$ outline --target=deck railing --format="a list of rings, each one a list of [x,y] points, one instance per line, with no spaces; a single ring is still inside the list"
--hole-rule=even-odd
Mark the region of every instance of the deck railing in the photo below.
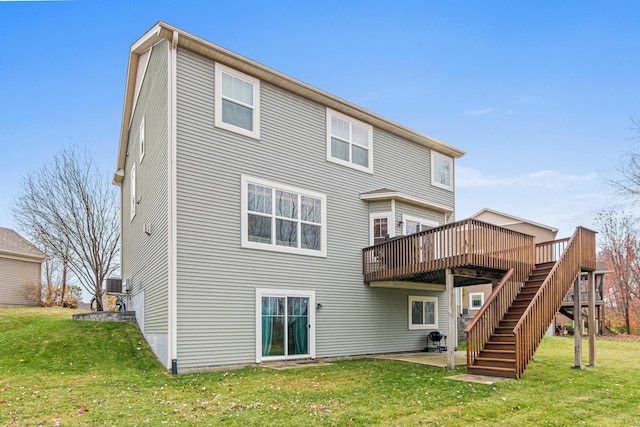
[[[477,266],[485,268],[506,271],[514,267],[514,280],[523,282],[533,268],[535,260],[534,237],[525,234],[473,219],[467,219],[394,239],[363,249],[363,273],[365,282],[406,279],[426,272],[465,266]]]
[[[512,267],[505,275],[470,323],[465,329],[467,349],[467,366],[471,366],[497,326],[500,322],[518,294],[522,286],[522,282],[518,282],[511,280],[515,270]]]
[[[513,330],[516,347],[516,377],[520,378],[534,354],[554,316],[560,307],[565,296],[580,273],[581,269],[594,271],[596,267],[595,244],[595,232],[579,226],[571,239],[567,242],[563,252]],[[541,252],[546,251],[545,244],[550,247],[561,241],[540,244]]]
[[[536,264],[539,264],[558,261],[558,260],[566,248],[570,238],[565,238],[552,241],[540,243],[536,244],[536,249],[535,253],[536,255]]]

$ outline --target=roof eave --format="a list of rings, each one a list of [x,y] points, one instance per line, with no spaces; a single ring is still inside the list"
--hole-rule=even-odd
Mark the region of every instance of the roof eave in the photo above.
[[[389,192],[385,193],[364,193],[360,195],[360,199],[365,201],[388,200],[392,199],[427,208],[432,210],[449,214],[453,214],[453,209],[449,207],[428,201],[415,197],[398,192]]]

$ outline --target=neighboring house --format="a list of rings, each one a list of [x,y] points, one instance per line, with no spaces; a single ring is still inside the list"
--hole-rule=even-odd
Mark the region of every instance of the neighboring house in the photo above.
[[[497,225],[504,228],[524,233],[533,236],[536,243],[555,241],[558,229],[550,226],[545,225],[487,208],[485,208],[470,217],[490,224]],[[460,313],[464,316],[474,316],[482,306],[493,290],[493,283],[478,285],[460,288]]]
[[[122,228],[121,275],[131,292],[128,307],[134,310],[142,332],[160,361],[174,373],[225,365],[240,365],[278,360],[345,356],[424,349],[428,330],[447,329],[447,297],[441,284],[413,284],[400,288],[392,282],[363,283],[362,249],[386,239],[450,223],[454,217],[454,163],[464,152],[164,23],[160,22],[131,46],[115,182],[121,189]]]
[[[0,307],[7,307],[30,306],[35,305],[35,302],[27,299],[25,295],[23,284],[41,280],[41,264],[46,259],[46,255],[35,246],[13,230],[8,228],[0,227]]]

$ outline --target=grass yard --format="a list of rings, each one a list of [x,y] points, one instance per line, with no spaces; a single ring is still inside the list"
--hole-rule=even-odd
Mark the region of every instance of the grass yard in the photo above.
[[[257,425],[300,426],[305,425],[370,426],[443,425],[447,426],[486,425],[603,425],[640,426],[640,342],[598,340],[598,367],[582,371],[569,369],[573,364],[573,340],[565,337],[546,337],[522,380],[499,383],[491,386],[447,380],[452,373],[442,369],[403,362],[372,359],[335,362],[330,365],[284,370],[260,368],[171,376],[159,365],[136,328],[128,324],[80,322],[69,320],[73,311],[61,309],[0,309],[0,425],[90,426],[105,425]]]

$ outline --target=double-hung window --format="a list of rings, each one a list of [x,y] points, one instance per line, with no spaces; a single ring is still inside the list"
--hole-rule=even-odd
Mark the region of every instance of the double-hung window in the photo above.
[[[259,80],[219,63],[215,63],[215,126],[257,139],[260,137],[259,127],[260,117],[259,100],[260,84]]]
[[[333,162],[344,165],[373,174],[373,128],[369,125],[327,108],[327,160]]]
[[[314,256],[326,256],[326,195],[290,186],[250,177],[242,176],[242,247],[292,253],[296,253]]]
[[[436,297],[422,296],[409,296],[409,308],[408,312],[409,320],[409,329],[436,329],[438,323],[437,308],[438,306]]]

